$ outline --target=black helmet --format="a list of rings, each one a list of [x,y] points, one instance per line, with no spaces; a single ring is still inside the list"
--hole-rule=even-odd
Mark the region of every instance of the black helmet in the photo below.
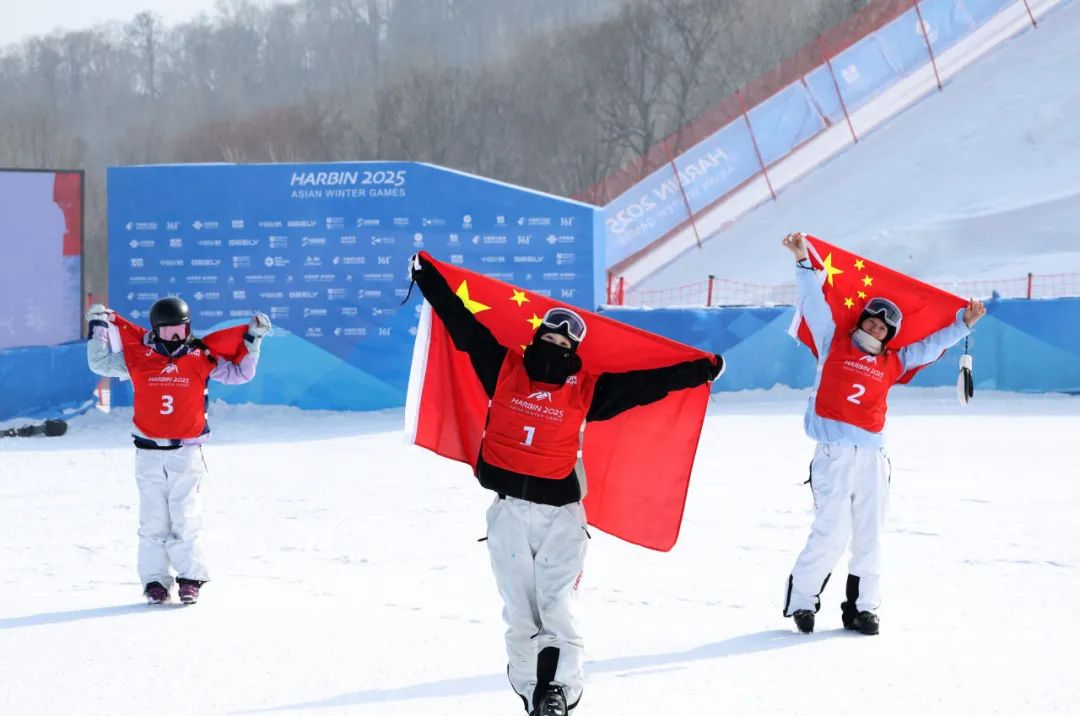
[[[894,338],[900,329],[902,321],[902,313],[895,303],[887,299],[879,297],[874,297],[867,302],[862,310],[858,323],[860,327],[867,318],[874,317],[883,321],[887,331],[882,343],[887,343]]]
[[[160,326],[180,325],[185,324],[190,326],[190,312],[187,303],[181,298],[174,296],[169,296],[158,300],[151,306],[149,317],[152,328],[156,330]]]

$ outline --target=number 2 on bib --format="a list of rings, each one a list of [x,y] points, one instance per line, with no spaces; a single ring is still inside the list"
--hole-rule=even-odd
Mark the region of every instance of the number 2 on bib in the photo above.
[[[848,401],[855,404],[861,404],[860,398],[866,391],[865,385],[860,384],[852,384],[852,386],[856,391],[847,397]]]

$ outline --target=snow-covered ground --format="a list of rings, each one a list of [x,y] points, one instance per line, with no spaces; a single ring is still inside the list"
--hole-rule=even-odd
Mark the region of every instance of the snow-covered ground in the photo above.
[[[705,280],[708,275],[768,285],[790,281],[790,268],[778,241],[787,232],[800,229],[899,270],[930,280],[961,280],[1023,277],[1027,273],[1080,272],[1080,85],[1075,77],[1080,64],[1080,2],[1070,2],[1051,11],[1038,26],[1007,42],[951,79],[943,92],[934,93],[818,169],[705,242],[703,249],[691,249],[634,286],[641,288],[665,288]]]
[[[209,553],[215,577],[194,607],[142,605],[134,568],[137,512],[132,448],[125,437],[129,411],[79,417],[66,437],[0,441],[0,714],[30,714],[519,714],[520,706],[505,683],[500,605],[482,542],[488,493],[473,484],[466,468],[401,443],[402,412],[346,414],[214,405],[215,440],[206,449]],[[1080,397],[981,394],[964,410],[946,390],[896,389],[890,427],[894,470],[881,636],[867,638],[842,631],[839,616],[844,565],[827,589],[816,635],[798,635],[780,613],[787,572],[808,531],[812,503],[804,481],[812,444],[801,434],[802,391],[717,395],[707,418],[680,543],[668,554],[648,552],[594,531],[580,603],[590,659],[582,716],[653,714],[1075,713],[1080,706],[1080,599],[1080,478],[1074,441],[1080,433]]]

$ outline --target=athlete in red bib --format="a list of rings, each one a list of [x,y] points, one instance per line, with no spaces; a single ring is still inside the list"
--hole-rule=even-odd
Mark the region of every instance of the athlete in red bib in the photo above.
[[[487,513],[487,541],[493,570],[505,607],[509,681],[530,714],[565,714],[577,705],[583,688],[583,644],[571,607],[580,579],[588,537],[582,500],[584,475],[578,464],[585,421],[607,420],[627,410],[659,400],[672,391],[696,387],[716,378],[724,367],[722,358],[695,360],[666,367],[622,373],[590,373],[576,352],[586,335],[586,324],[576,312],[563,308],[549,309],[523,355],[502,346],[463,304],[434,266],[418,255],[410,261],[411,276],[446,327],[456,348],[466,352],[491,402],[475,471],[482,486],[498,493]]]
[[[121,319],[99,303],[91,307],[86,317],[89,323],[88,360],[91,370],[101,376],[131,378],[134,394],[134,440],[136,448],[136,480],[140,497],[138,569],[148,603],[157,604],[169,601],[173,577],[169,566],[176,570],[180,601],[190,604],[197,601],[201,586],[210,578],[201,546],[202,520],[200,486],[207,469],[201,445],[209,436],[206,411],[209,380],[238,385],[254,378],[262,337],[271,329],[268,317],[256,313],[244,332],[242,327],[210,336],[205,340],[236,348],[237,362],[213,354],[206,344],[191,334],[189,306],[181,299],[169,296],[154,303],[150,311],[151,330],[147,332]],[[120,350],[110,350],[111,342]]]
[[[844,627],[867,634],[878,634],[879,620],[876,611],[880,603],[880,537],[887,509],[890,471],[884,440],[888,391],[907,371],[935,361],[944,351],[968,335],[971,327],[986,311],[974,298],[953,324],[896,352],[886,347],[902,328],[901,309],[886,298],[872,298],[866,303],[855,328],[848,334],[839,334],[822,290],[823,275],[809,263],[805,240],[802,234],[789,234],[782,242],[796,257],[800,307],[818,352],[818,380],[804,419],[806,434],[818,443],[810,469],[810,482],[814,497],[815,515],[811,533],[788,579],[784,615],[793,617],[800,632],[812,632],[823,589],[850,539],[851,551],[845,601],[841,606]]]

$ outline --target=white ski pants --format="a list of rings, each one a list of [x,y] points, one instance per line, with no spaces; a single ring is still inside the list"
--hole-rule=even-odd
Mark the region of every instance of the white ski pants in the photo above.
[[[582,694],[584,649],[573,609],[581,576],[588,539],[584,507],[580,502],[558,507],[533,503],[510,497],[496,499],[487,512],[487,539],[493,571],[504,603],[503,617],[507,625],[505,636],[509,663],[508,676],[512,686],[531,711],[540,669],[543,690],[549,681],[563,685],[569,705],[576,704]]]
[[[143,585],[155,581],[170,589],[173,581],[169,568],[171,564],[179,577],[203,581],[209,580],[200,540],[203,527],[200,488],[207,471],[201,446],[185,446],[174,450],[157,450],[136,448],[136,479],[140,500],[139,523],[138,572]]]
[[[880,605],[880,576],[881,536],[888,506],[890,469],[885,450],[880,448],[865,448],[818,443],[810,470],[810,479],[814,502],[815,516],[807,543],[798,557],[788,581],[784,615],[789,616],[798,610],[808,609],[816,612],[820,606],[820,595],[828,578],[851,538],[851,555],[849,563],[849,593],[854,582],[856,594],[854,595],[857,611],[875,611]]]

